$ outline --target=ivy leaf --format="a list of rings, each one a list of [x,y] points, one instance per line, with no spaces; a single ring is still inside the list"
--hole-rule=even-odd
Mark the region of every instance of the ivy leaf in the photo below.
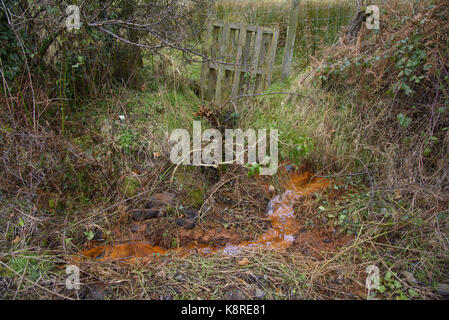
[[[410,88],[408,84],[404,83],[401,84],[401,89],[404,91],[407,96],[410,96],[414,91]]]
[[[408,290],[409,295],[413,297],[417,297],[418,295],[418,294],[415,290],[411,289]]]
[[[93,239],[94,238],[94,234],[93,231],[89,230],[91,231],[88,231],[84,232],[84,234],[89,241]]]
[[[404,114],[400,113],[399,115],[398,113],[397,119],[402,128],[406,129],[410,126],[412,119],[405,116]]]

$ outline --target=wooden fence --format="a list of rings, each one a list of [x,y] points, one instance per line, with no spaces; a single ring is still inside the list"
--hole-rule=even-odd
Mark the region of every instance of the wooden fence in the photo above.
[[[206,38],[204,42],[203,51],[206,56],[210,57],[210,61],[203,62],[201,78],[202,98],[214,100],[218,105],[231,96],[236,96],[240,94],[249,94],[258,92],[270,85],[279,34],[278,28],[270,28],[243,24],[214,22],[209,24]]]

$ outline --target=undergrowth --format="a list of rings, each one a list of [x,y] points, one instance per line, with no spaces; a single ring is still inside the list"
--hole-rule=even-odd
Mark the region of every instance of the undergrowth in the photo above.
[[[179,169],[169,162],[169,134],[175,127],[190,130],[198,106],[208,104],[198,98],[199,64],[181,64],[180,54],[164,51],[156,56],[143,56],[144,68],[140,69],[140,81],[131,88],[117,82],[105,92],[91,88],[86,91],[98,93],[95,97],[77,97],[76,104],[62,103],[70,94],[53,99],[42,89],[36,87],[36,98],[43,111],[33,123],[29,83],[25,77],[18,80],[18,89],[1,95],[0,134],[1,145],[0,220],[0,296],[4,298],[84,298],[220,299],[229,298],[273,299],[303,299],[366,298],[366,267],[373,264],[381,269],[381,287],[372,294],[379,299],[437,298],[435,287],[448,279],[448,131],[448,7],[445,1],[408,11],[392,2],[389,6],[380,33],[363,31],[355,45],[334,44],[353,9],[342,4],[330,15],[342,18],[329,25],[318,19],[328,16],[327,6],[303,0],[305,19],[301,20],[292,76],[284,82],[279,81],[280,68],[274,70],[273,85],[266,91],[274,94],[252,98],[242,97],[219,112],[232,114],[235,128],[278,128],[281,165],[278,175],[263,181],[280,193],[283,170],[308,169],[331,180],[331,187],[307,199],[296,208],[298,216],[307,220],[305,227],[353,237],[351,242],[334,253],[318,252],[320,258],[300,251],[297,243],[286,253],[253,249],[236,256],[211,255],[165,256],[152,263],[129,265],[111,262],[103,263],[87,262],[82,268],[82,290],[66,290],[64,268],[68,260],[99,238],[113,242],[114,227],[125,224],[129,210],[143,207],[152,193],[180,192],[184,198],[194,199],[196,209],[203,209],[201,228],[212,220],[224,229],[250,230],[248,237],[258,235],[265,221],[254,213],[264,210],[268,201],[255,170],[231,166]],[[285,20],[287,8],[280,4],[273,14],[267,14],[263,5],[245,3],[243,8],[225,3],[218,7],[217,15],[267,25]],[[180,243],[167,228],[161,235],[168,246],[175,247]],[[182,208],[170,208],[167,217],[171,229]],[[322,52],[311,58],[317,47],[325,45]],[[225,208],[217,207],[220,201],[233,204]],[[226,216],[213,215],[214,208]]]

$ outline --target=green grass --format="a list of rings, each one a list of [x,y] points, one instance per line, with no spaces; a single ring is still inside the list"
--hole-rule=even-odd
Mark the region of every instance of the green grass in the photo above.
[[[45,260],[45,256],[40,256],[36,254],[32,253],[23,252],[19,257],[19,255],[11,257],[8,262],[9,267],[17,273],[22,275],[23,273],[29,280],[36,281],[40,278],[46,278],[50,272],[54,267],[53,263],[49,262]],[[10,271],[6,271],[6,274],[10,273]]]
[[[335,43],[338,39],[341,29],[349,23],[355,11],[354,5],[354,1],[344,0],[337,1],[303,0],[300,4],[299,22],[296,34],[295,53],[295,59],[297,63],[304,67],[310,62],[310,57],[327,45]],[[279,46],[283,48],[285,41],[290,12],[290,1],[278,1],[274,0],[262,1],[247,1],[221,1],[217,3],[216,10],[216,19],[228,22],[244,22],[248,24],[254,24],[266,26],[278,26],[280,30]]]

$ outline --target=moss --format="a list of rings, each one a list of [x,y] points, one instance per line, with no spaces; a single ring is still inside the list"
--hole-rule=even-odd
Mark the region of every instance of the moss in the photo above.
[[[137,195],[140,185],[139,181],[136,177],[128,176],[127,176],[121,184],[120,186],[120,190],[123,195],[127,198],[133,197],[133,196]]]
[[[188,206],[191,207],[195,207],[193,208],[199,207],[203,204],[205,200],[205,196],[204,192],[202,188],[193,188],[188,192],[188,196],[187,201],[189,203]]]
[[[184,207],[198,208],[204,203],[207,187],[208,186],[204,186],[203,179],[196,174],[196,168],[192,167],[186,167],[181,170],[174,175],[178,184],[178,188],[182,191],[182,203]]]

